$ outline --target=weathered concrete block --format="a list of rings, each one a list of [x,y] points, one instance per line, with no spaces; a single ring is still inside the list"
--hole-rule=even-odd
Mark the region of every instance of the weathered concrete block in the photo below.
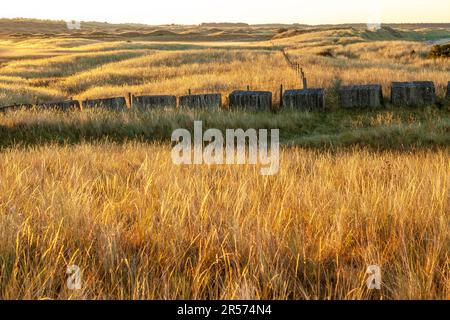
[[[324,100],[325,93],[325,89],[312,89],[294,90],[288,90],[284,92],[283,97],[283,107],[287,108],[312,111],[317,110],[323,110],[325,107],[325,98]]]
[[[237,90],[232,92],[229,96],[229,100],[230,108],[240,108],[255,111],[260,111],[264,110],[268,111],[272,109],[272,93],[265,91],[245,91]]]
[[[191,95],[183,96],[179,97],[179,106],[182,108],[221,108],[221,94],[197,94],[195,95]]]
[[[64,100],[66,101],[54,102],[46,103],[42,103],[37,105],[38,108],[49,109],[65,110],[76,109],[80,110],[81,109],[80,104],[80,102],[76,100]]]
[[[344,86],[339,89],[339,103],[342,108],[362,108],[366,107],[371,108],[378,108],[383,106],[384,102],[382,92],[382,85],[353,85],[351,86]]]
[[[133,99],[133,108],[146,109],[150,109],[162,107],[162,108],[167,107],[171,107],[175,108],[177,104],[177,100],[176,96],[166,95],[154,95],[152,96],[134,96]]]
[[[5,113],[3,112],[16,111],[22,109],[32,109],[34,106],[31,104],[13,104],[15,105],[5,106],[0,107],[0,112]]]
[[[83,109],[84,108],[103,108],[111,110],[124,110],[127,108],[126,103],[126,99],[123,97],[117,97],[113,98],[99,99],[90,100],[86,100],[82,102]]]
[[[436,96],[434,83],[430,81],[422,81],[418,82],[393,82],[391,85],[391,101],[393,105],[400,106],[418,106],[431,105],[436,102]]]

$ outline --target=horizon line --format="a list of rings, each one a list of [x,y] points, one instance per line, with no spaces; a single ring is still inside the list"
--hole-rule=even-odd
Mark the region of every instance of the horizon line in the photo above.
[[[244,24],[250,26],[273,25],[290,25],[313,26],[328,26],[351,25],[367,25],[367,22],[356,22],[334,23],[328,23],[312,24],[297,22],[272,22],[250,23],[242,21],[237,22],[225,21],[213,22],[215,21],[204,21],[204,22],[188,24],[184,23],[177,23],[175,22],[159,24],[153,24],[142,22],[114,22],[110,21],[88,20],[82,20],[72,19],[68,20],[62,19],[31,18],[27,17],[0,17],[0,20],[28,20],[43,21],[62,22],[79,21],[83,23],[96,23],[116,25],[139,24],[139,25],[154,26],[199,26],[203,24]],[[380,22],[380,25],[386,24],[384,25],[395,24],[401,25],[416,24],[416,25],[423,24],[430,24],[434,25],[445,24],[450,24],[450,20],[449,22]]]

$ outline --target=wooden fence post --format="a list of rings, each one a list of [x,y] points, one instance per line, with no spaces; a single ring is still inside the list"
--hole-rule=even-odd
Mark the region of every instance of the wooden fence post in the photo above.
[[[131,92],[129,92],[128,95],[129,103],[131,109],[133,106],[133,96]]]
[[[280,103],[279,108],[282,108],[283,106],[283,84],[281,84],[280,87]]]
[[[308,88],[307,81],[307,77],[306,79],[305,74],[302,67],[301,69],[300,67],[300,71],[299,73],[300,77],[303,87],[303,89],[307,89]]]

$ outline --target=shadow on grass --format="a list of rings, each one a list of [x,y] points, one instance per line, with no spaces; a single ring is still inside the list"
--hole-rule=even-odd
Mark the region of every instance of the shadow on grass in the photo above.
[[[203,122],[203,132],[210,128],[216,128],[225,133],[225,129],[279,129],[281,146],[289,147],[293,146],[323,150],[335,150],[357,146],[377,150],[394,150],[405,151],[419,149],[434,149],[450,147],[450,113],[449,109],[425,108],[426,109],[366,110],[361,111],[307,112],[284,111],[275,114],[267,112],[253,113],[239,111],[169,110],[156,110],[145,112],[128,111],[124,112],[101,111],[85,112],[21,111],[0,115],[0,148],[25,147],[53,144],[72,144],[107,141],[117,143],[124,143],[130,141],[171,143],[171,136],[174,129],[185,128],[193,134],[195,119]]]

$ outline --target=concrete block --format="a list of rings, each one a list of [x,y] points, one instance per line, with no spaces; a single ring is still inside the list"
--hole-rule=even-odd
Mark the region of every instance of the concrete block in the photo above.
[[[133,108],[146,109],[163,108],[167,107],[171,107],[175,108],[177,105],[177,100],[176,96],[168,95],[154,95],[150,96],[133,96]]]
[[[376,84],[374,85],[360,85],[344,86],[340,88],[338,92],[339,96],[339,103],[341,108],[378,108],[384,106],[384,101],[382,93],[382,86]]]
[[[86,100],[82,102],[83,109],[84,108],[102,108],[112,110],[116,110],[118,111],[127,109],[126,103],[126,99],[123,97],[116,97],[114,98],[97,99],[91,100]]]
[[[182,108],[206,108],[217,109],[221,107],[221,94],[196,94],[194,95],[188,95],[179,97],[179,106]]]
[[[41,103],[39,104],[35,107],[46,109],[66,110],[76,109],[80,110],[81,109],[80,104],[80,102],[76,100],[66,100],[64,101],[57,102]]]
[[[249,110],[254,111],[268,111],[272,109],[272,93],[267,91],[245,91],[237,90],[230,93],[229,98],[230,108],[236,108]]]
[[[436,101],[436,96],[434,83],[430,81],[420,81],[416,82],[393,82],[391,85],[391,101],[393,105],[398,106],[418,106],[433,105]]]
[[[312,89],[292,90],[288,90],[284,92],[283,97],[283,107],[288,108],[307,111],[312,111],[323,110],[325,107],[325,89],[316,89],[310,88]]]

